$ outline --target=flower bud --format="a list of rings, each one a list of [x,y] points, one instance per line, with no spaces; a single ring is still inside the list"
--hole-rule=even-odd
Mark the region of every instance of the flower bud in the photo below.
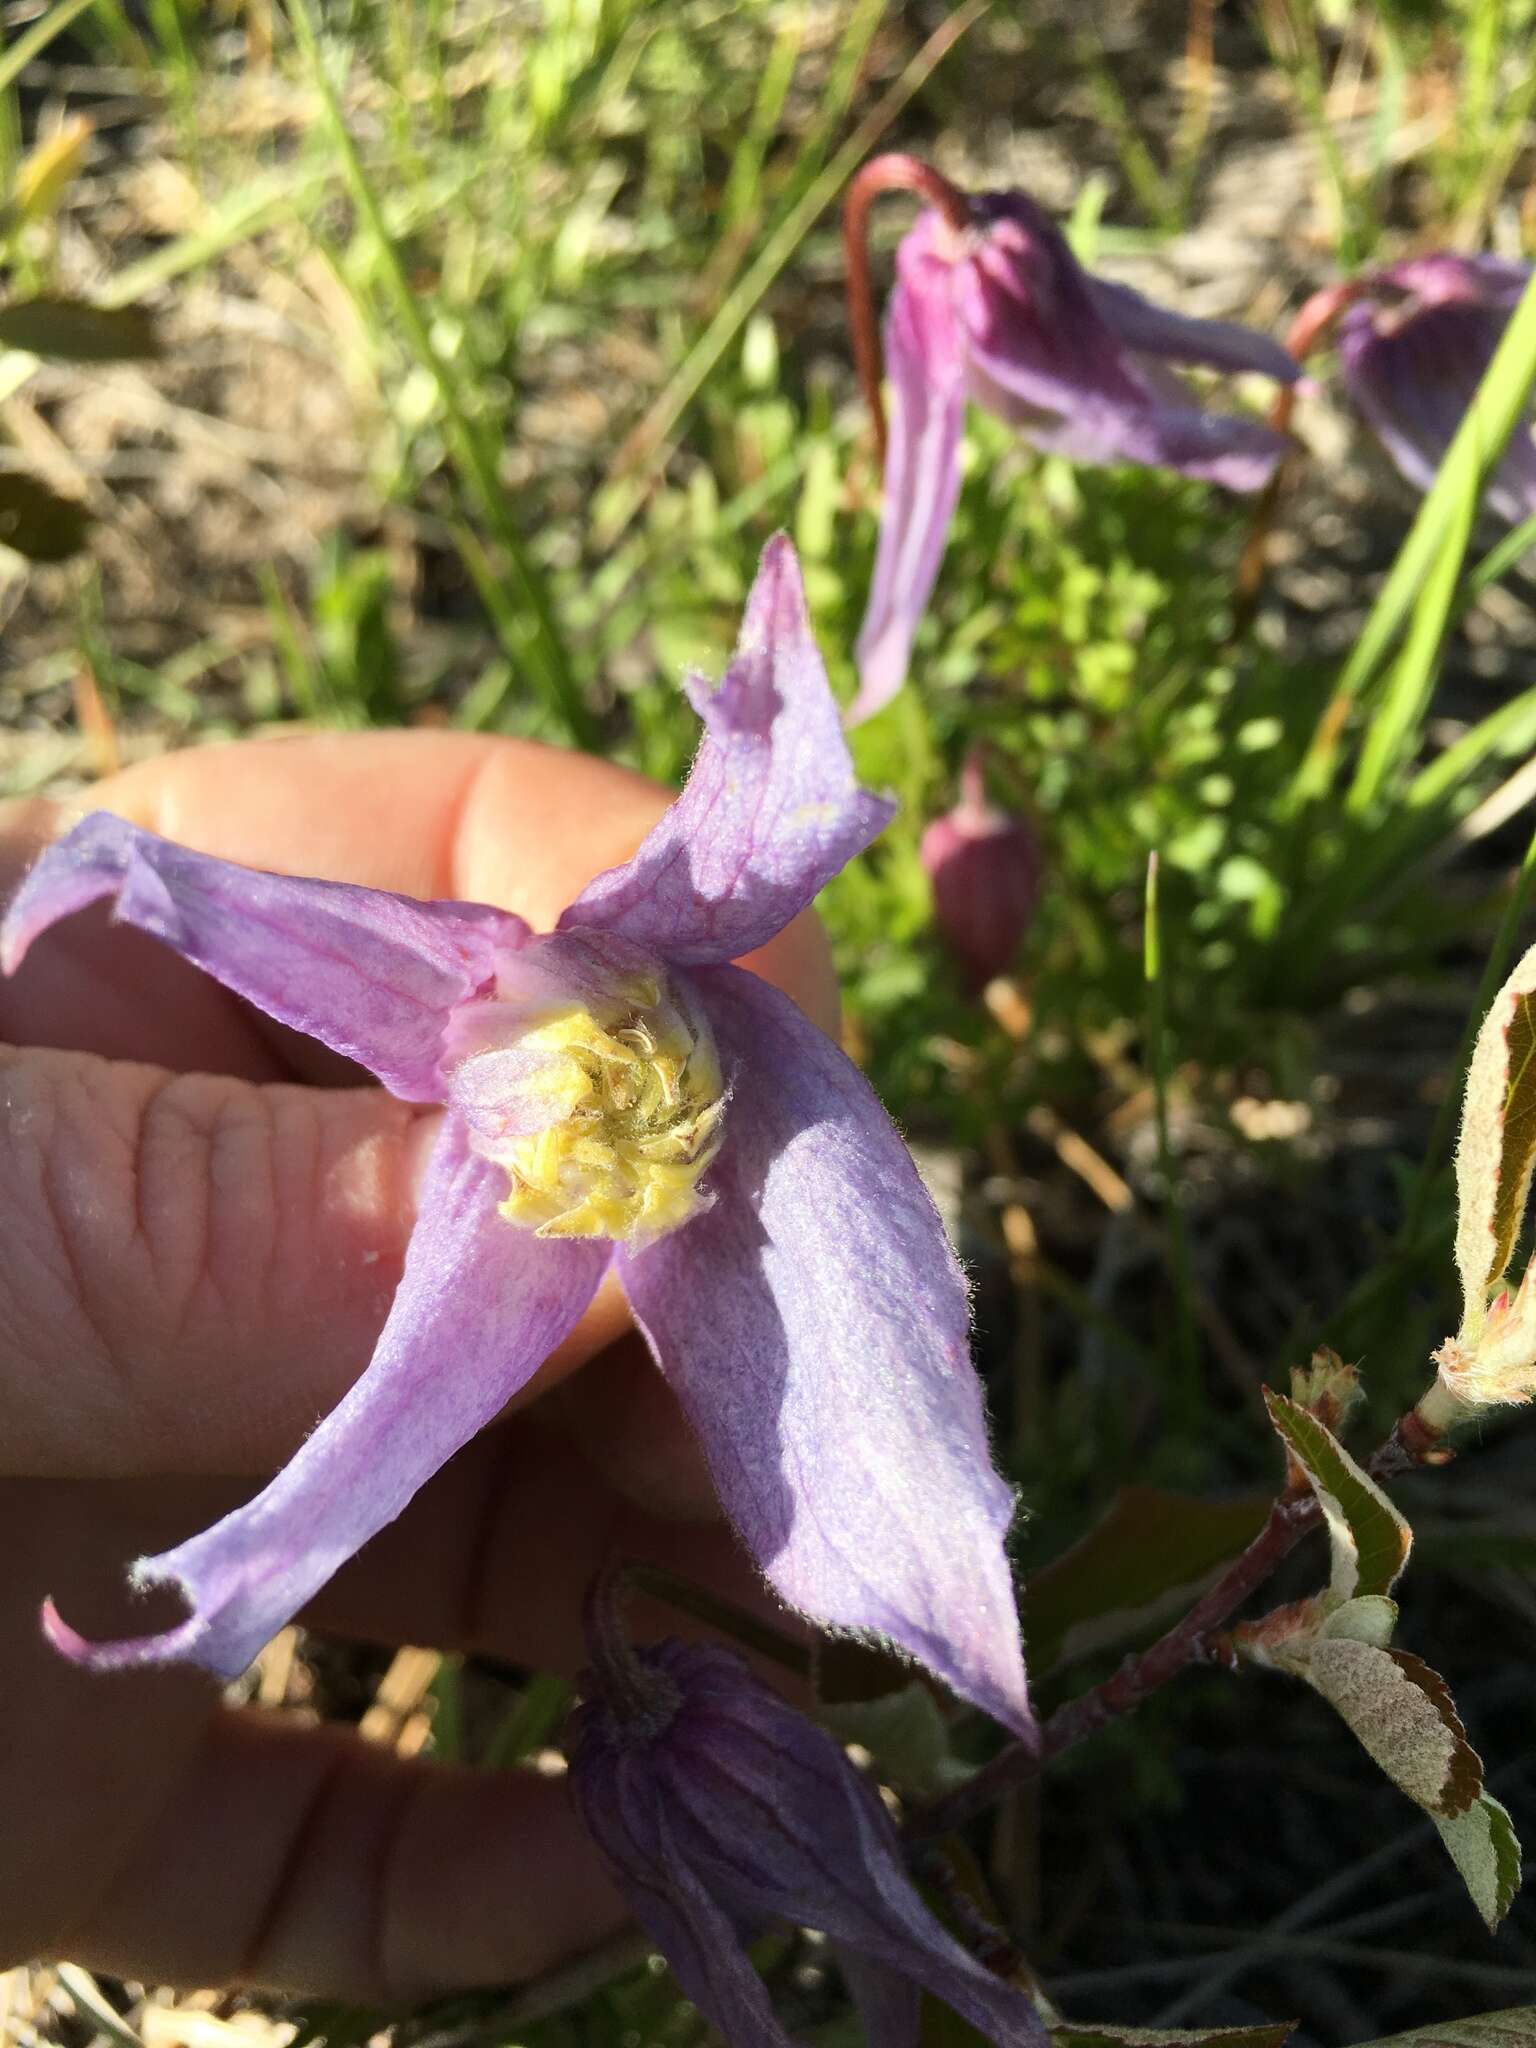
[[[1043,853],[1033,828],[1024,820],[988,803],[980,754],[972,752],[961,771],[961,800],[948,812],[930,823],[922,836],[920,856],[931,884],[936,922],[945,945],[960,964],[972,988],[979,989],[1010,966],[1034,917],[1043,878]]]
[[[1427,490],[1484,375],[1530,275],[1529,266],[1490,256],[1467,257],[1444,252],[1411,259],[1366,275],[1338,327],[1339,362],[1346,394],[1406,480],[1420,490]],[[1487,487],[1486,502],[1501,518],[1515,524],[1536,509],[1536,450],[1529,411],[1519,424]]]
[[[1027,1995],[986,1970],[940,1923],[913,1887],[890,1816],[836,1742],[757,1680],[737,1655],[722,1648],[669,1641],[636,1650],[621,1642],[610,1599],[599,1590],[589,1619],[592,1665],[573,1724],[569,1779],[578,1808],[636,1917],[662,1950],[684,1991],[728,2041],[790,2048],[744,1945],[768,1922],[812,1927],[859,1961],[848,1977],[868,2020],[883,2016],[882,2048],[915,2048],[917,2001],[896,1992],[895,1979],[933,1991],[998,2048],[1046,2048],[1047,2034]]]

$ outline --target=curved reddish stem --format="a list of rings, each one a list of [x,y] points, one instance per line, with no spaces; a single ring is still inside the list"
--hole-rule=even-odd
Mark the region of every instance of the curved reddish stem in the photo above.
[[[1257,500],[1240,556],[1236,581],[1233,638],[1241,637],[1251,620],[1265,579],[1269,542],[1292,466],[1289,453],[1278,464]],[[1307,299],[1291,321],[1284,346],[1298,364],[1326,342],[1343,311],[1359,296],[1364,284],[1358,279],[1349,279],[1318,289]],[[1269,413],[1269,424],[1277,433],[1288,434],[1294,411],[1296,386],[1283,384],[1277,392]]]
[[[886,458],[887,434],[881,386],[881,361],[878,318],[868,248],[868,219],[875,198],[888,191],[909,191],[925,199],[956,231],[969,227],[973,216],[969,197],[932,166],[904,152],[890,152],[870,160],[850,181],[843,207],[843,236],[850,335],[858,380],[871,414],[879,463],[883,473]]]

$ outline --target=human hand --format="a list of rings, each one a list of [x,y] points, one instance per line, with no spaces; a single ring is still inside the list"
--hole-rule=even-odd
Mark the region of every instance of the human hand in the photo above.
[[[122,1564],[204,1527],[279,1465],[365,1366],[389,1305],[412,1220],[412,1185],[436,1116],[394,1101],[322,1048],[271,1023],[154,942],[90,913],[47,935],[0,994],[0,1340],[0,1628],[14,1711],[0,1778],[10,1848],[0,1873],[0,1961],[60,1952],[120,1973],[184,1982],[258,1981],[376,2002],[532,1975],[598,1939],[624,1916],[557,1783],[403,1760],[348,1733],[224,1706],[206,1677],[182,1669],[91,1675],[54,1656],[36,1626],[46,1593],[92,1635],[152,1627],[162,1616],[120,1593]],[[305,1621],[367,1641],[481,1650],[546,1669],[577,1667],[581,1591],[611,1547],[673,1565],[742,1599],[756,1582],[721,1524],[688,1429],[609,1289],[498,1426],[471,1444],[318,1597]],[[295,739],[170,755],[92,789],[91,808],[109,808],[200,851],[272,869],[510,907],[543,930],[591,875],[628,857],[667,800],[660,790],[606,763],[507,741],[425,733]],[[818,927],[803,917],[750,962],[830,1028],[837,1002]],[[66,819],[36,803],[0,806],[0,901]]]

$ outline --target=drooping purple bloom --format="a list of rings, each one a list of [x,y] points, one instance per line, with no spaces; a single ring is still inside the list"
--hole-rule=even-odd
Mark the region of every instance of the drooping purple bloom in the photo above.
[[[1410,259],[1351,280],[1354,295],[1337,323],[1337,344],[1344,391],[1407,481],[1421,491],[1429,488],[1531,276],[1531,266],[1489,255],[1465,256],[1444,252]],[[1528,410],[1487,485],[1486,502],[1499,517],[1514,525],[1536,510],[1536,417]]]
[[[908,1877],[891,1817],[835,1741],[754,1678],[734,1652],[671,1641],[615,1656],[594,1641],[595,1668],[573,1721],[570,1781],[580,1812],[637,1919],[665,1954],[682,1988],[733,2048],[790,2048],[745,1945],[770,1922],[818,1929],[848,1956],[850,1981],[877,2048],[916,2048],[919,1986],[933,1992],[998,2048],[1046,2048],[1047,2032],[1028,1997],[974,1959],[931,1913]]]
[[[1044,872],[1039,838],[1028,822],[988,801],[981,755],[974,750],[962,765],[960,802],[925,827],[919,853],[933,893],[935,918],[942,940],[961,966],[973,988],[980,988],[1009,968],[1035,915]]]
[[[1279,344],[1238,324],[1185,317],[1159,308],[1130,288],[1088,275],[1049,216],[1019,191],[955,197],[969,218],[961,227],[935,210],[924,211],[896,251],[897,277],[885,315],[884,345],[892,408],[885,476],[885,507],[869,604],[858,641],[860,690],[848,717],[855,723],[888,703],[904,682],[914,635],[935,583],[960,487],[960,441],[967,399],[1001,416],[1039,448],[1087,463],[1132,463],[1170,469],[1247,492],[1265,483],[1288,444],[1257,421],[1207,411],[1168,365],[1193,365],[1295,381],[1297,366]]]
[[[136,1582],[179,1588],[188,1616],[163,1634],[93,1646],[49,1611],[52,1639],[77,1660],[104,1667],[186,1658],[230,1676],[524,1384],[578,1320],[610,1265],[701,1440],[724,1508],[777,1591],[818,1622],[888,1636],[1008,1726],[1033,1732],[1004,1540],[1013,1500],[990,1464],[980,1390],[968,1356],[965,1284],[904,1146],[862,1076],[789,999],[730,961],[771,939],[888,820],[891,806],[858,789],[809,622],[794,550],[781,538],[768,546],[725,681],[687,685],[705,728],[688,786],[627,865],[596,878],[545,936],[503,911],[261,873],[186,850],[99,812],[42,855],[0,925],[0,967],[14,972],[31,942],[57,920],[101,898],[265,1011],[366,1065],[399,1097],[447,1106],[396,1296],[370,1367],[261,1495],[202,1534],[133,1568]]]

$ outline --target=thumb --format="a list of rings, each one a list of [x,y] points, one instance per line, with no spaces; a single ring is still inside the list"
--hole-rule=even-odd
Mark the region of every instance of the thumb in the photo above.
[[[29,1476],[264,1472],[282,1461],[365,1367],[392,1300],[414,1216],[414,1182],[439,1120],[373,1089],[320,1089],[166,1070],[82,1053],[0,1047],[0,1240],[8,1249],[0,1274],[0,1472]],[[574,1366],[624,1326],[617,1297],[600,1300],[545,1373]]]

